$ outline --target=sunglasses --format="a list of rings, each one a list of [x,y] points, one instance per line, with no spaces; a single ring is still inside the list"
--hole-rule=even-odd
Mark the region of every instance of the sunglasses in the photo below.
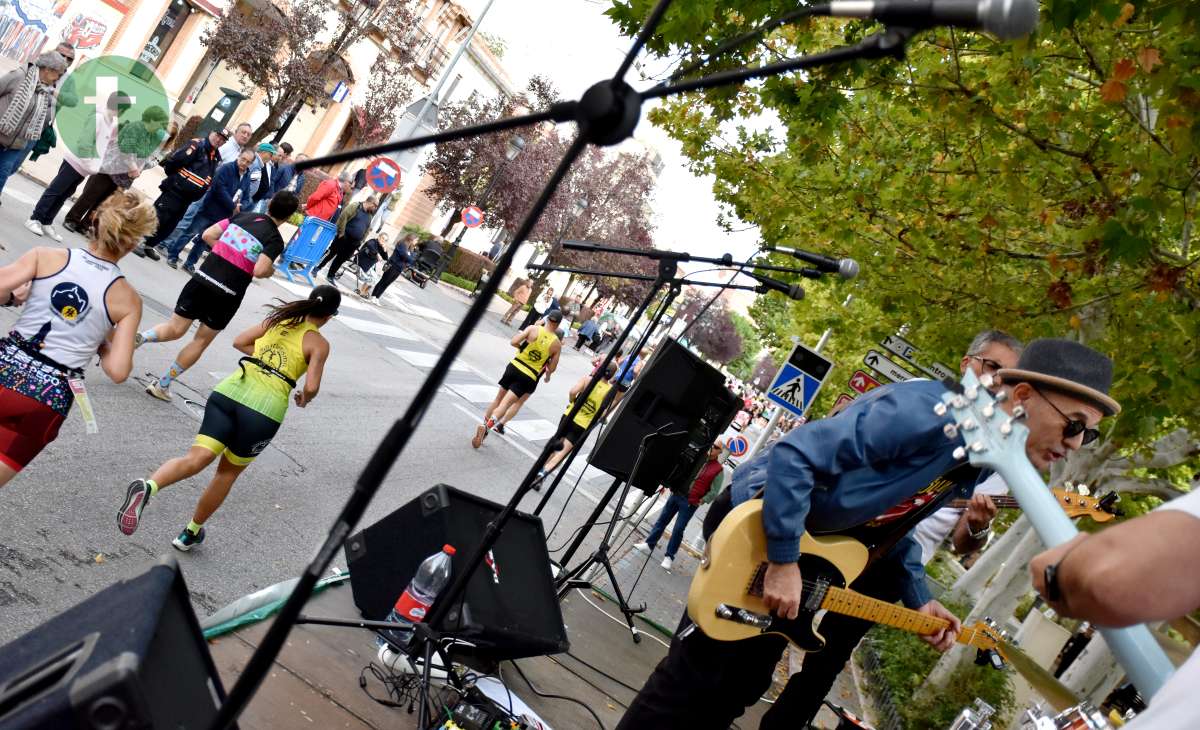
[[[981,363],[983,370],[988,373],[995,373],[1004,367],[1001,364],[994,360],[976,355],[970,355],[969,358],[977,360]]]
[[[1071,418],[1064,413],[1048,398],[1038,389],[1035,386],[1034,390],[1066,421],[1063,428],[1063,437],[1069,439],[1082,434],[1082,444],[1085,445],[1093,442],[1100,437],[1100,433],[1098,429],[1088,428],[1083,421]]]

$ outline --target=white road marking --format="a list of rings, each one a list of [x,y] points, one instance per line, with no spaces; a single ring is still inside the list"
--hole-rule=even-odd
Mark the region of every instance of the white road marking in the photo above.
[[[404,340],[419,341],[419,337],[411,332],[396,326],[352,317],[341,316],[335,319],[344,325],[360,332],[382,335]]]
[[[10,197],[17,201],[26,205],[33,205],[36,203],[36,199],[26,195],[16,190],[9,188],[3,189],[3,195]]]
[[[431,308],[409,303],[405,303],[403,308],[410,313],[423,318],[444,323],[451,323],[451,320],[446,317],[439,312]]]
[[[387,349],[415,367],[424,368],[432,368],[436,363],[440,356],[438,353],[432,353],[407,350],[389,347]],[[456,361],[450,366],[452,371],[468,372],[472,370],[470,367],[460,361]]]
[[[548,440],[556,431],[558,425],[540,417],[534,419],[512,420],[506,424],[506,430],[510,430],[531,442]]]
[[[498,391],[498,386],[494,385],[474,384],[446,384],[445,387],[469,401],[476,403],[491,403],[494,399]]]

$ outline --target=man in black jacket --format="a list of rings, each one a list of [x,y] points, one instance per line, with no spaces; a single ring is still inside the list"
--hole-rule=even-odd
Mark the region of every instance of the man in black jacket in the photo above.
[[[370,198],[360,203],[351,203],[347,205],[337,220],[338,235],[329,247],[332,254],[327,276],[328,283],[336,285],[339,269],[358,249],[369,228],[373,216],[378,209],[378,201],[374,198]]]
[[[228,130],[213,131],[205,138],[192,139],[160,163],[168,175],[160,184],[161,192],[154,205],[158,220],[158,227],[154,235],[146,239],[139,248],[134,249],[134,254],[157,261],[162,257],[154,249],[172,233],[191,204],[203,197],[207,191],[220,160],[218,148],[228,140]]]

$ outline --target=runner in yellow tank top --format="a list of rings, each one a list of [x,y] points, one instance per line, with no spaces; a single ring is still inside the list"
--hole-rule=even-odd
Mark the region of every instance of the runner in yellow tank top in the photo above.
[[[512,338],[511,345],[519,351],[508,365],[500,380],[498,393],[484,414],[484,423],[479,425],[471,441],[473,448],[480,448],[489,431],[494,428],[499,434],[504,435],[504,425],[514,417],[535,389],[540,379],[549,381],[558,364],[561,351],[561,342],[557,331],[562,320],[561,310],[556,309],[549,312],[543,321],[526,328]]]
[[[591,381],[592,374],[585,375],[572,387],[569,393],[570,400],[559,425],[557,433],[561,439],[561,443],[557,451],[550,455],[532,485],[535,490],[539,490],[546,476],[556,468],[572,450],[586,439],[589,428],[596,419],[601,417],[615,405],[615,398],[609,397],[615,386],[614,380],[618,367],[616,362],[611,362],[606,369],[603,377],[585,396],[581,395]],[[586,399],[573,419],[567,420],[576,400],[582,397]]]

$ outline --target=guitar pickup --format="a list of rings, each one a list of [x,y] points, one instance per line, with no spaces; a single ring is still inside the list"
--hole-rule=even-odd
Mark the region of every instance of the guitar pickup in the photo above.
[[[753,612],[746,609],[719,603],[715,610],[715,614],[718,618],[754,627],[764,631],[769,628],[772,622],[771,616]]]

